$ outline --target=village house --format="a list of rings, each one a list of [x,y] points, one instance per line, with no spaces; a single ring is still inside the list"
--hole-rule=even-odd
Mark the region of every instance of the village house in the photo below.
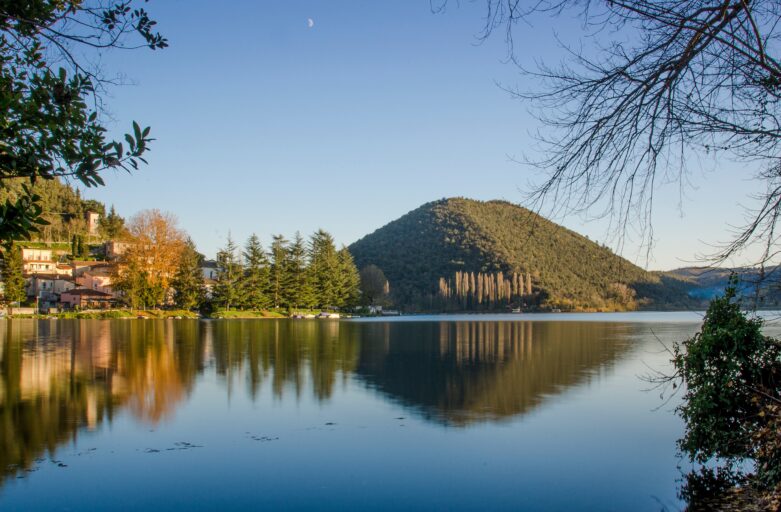
[[[53,273],[51,274],[36,274],[29,277],[26,284],[26,293],[28,297],[37,301],[40,310],[46,310],[58,307],[62,293],[76,288],[76,284],[70,276],[64,276]]]
[[[57,262],[54,258],[52,249],[29,248],[22,248],[21,253],[23,264],[23,274],[48,273],[54,272]]]
[[[60,302],[63,307],[70,309],[102,309],[109,308],[112,304],[114,300],[112,295],[96,290],[92,290],[85,288],[76,288],[63,292],[60,296]]]
[[[113,265],[106,263],[100,263],[92,266],[80,268],[75,278],[75,282],[81,287],[113,295],[113,290],[111,286],[112,282],[111,274],[113,269]]]

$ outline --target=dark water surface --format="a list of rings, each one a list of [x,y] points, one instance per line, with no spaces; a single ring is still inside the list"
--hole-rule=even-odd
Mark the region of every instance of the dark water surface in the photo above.
[[[680,473],[674,447],[683,427],[671,408],[640,377],[652,369],[670,370],[662,344],[685,338],[697,329],[698,315],[636,315],[560,319],[529,316],[418,318],[414,321],[162,320],[18,320],[0,322],[0,510],[213,510],[217,509],[446,510],[679,510],[676,493]]]

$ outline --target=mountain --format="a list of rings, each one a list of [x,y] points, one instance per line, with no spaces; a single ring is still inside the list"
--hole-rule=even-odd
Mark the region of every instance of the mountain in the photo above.
[[[757,305],[762,308],[777,307],[781,305],[781,266],[768,266],[762,272],[759,268],[751,267],[723,268],[697,267],[683,267],[665,273],[674,278],[688,281],[692,286],[688,293],[692,298],[704,301],[708,301],[722,294],[728,283],[729,277],[734,273],[738,278],[738,290],[745,300],[753,300],[758,296],[759,300]]]
[[[649,272],[616,255],[609,249],[521,207],[505,201],[479,201],[462,198],[451,198],[427,203],[355,242],[349,248],[359,268],[372,264],[382,269],[389,281],[392,295],[397,304],[408,310],[503,310],[513,306],[532,309],[593,310],[631,310],[639,307],[650,308],[691,307],[692,301],[687,293],[693,283],[673,275]]]

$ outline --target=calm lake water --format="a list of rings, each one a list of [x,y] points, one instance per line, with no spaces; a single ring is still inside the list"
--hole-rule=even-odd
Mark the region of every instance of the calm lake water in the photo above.
[[[682,505],[676,497],[681,472],[674,448],[683,426],[672,411],[677,401],[664,402],[641,377],[651,370],[669,371],[669,356],[661,346],[694,334],[702,317],[695,314],[637,313],[597,315],[438,316],[344,321],[206,320],[17,320],[0,322],[0,510],[302,509],[361,510],[679,510]]]

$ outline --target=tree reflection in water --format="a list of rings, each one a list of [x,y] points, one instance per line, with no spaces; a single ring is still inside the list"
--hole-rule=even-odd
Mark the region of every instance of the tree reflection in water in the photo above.
[[[0,333],[0,475],[5,478],[31,468],[38,457],[53,456],[58,446],[76,438],[82,429],[95,430],[124,410],[139,421],[153,425],[168,420],[191,393],[198,378],[214,371],[229,395],[244,386],[254,402],[265,384],[278,399],[310,392],[319,402],[330,399],[338,382],[352,378],[417,411],[432,421],[463,426],[475,421],[495,421],[526,413],[552,395],[606,370],[628,348],[627,325],[565,322],[461,322],[367,323],[324,321],[238,321],[142,320],[48,321],[7,321]]]

